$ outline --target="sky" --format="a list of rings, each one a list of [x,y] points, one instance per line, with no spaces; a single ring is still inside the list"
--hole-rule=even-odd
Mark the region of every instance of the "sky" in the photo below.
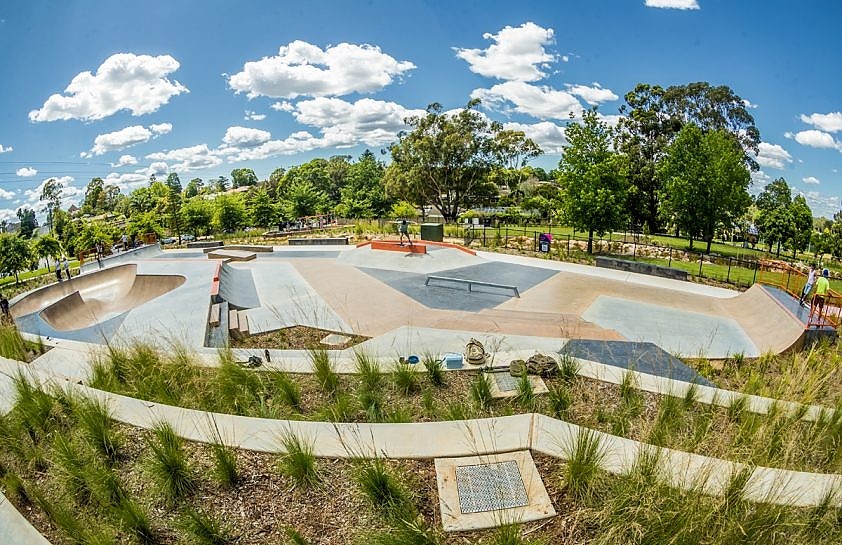
[[[811,1],[690,0],[390,1],[175,0],[138,2],[79,0],[3,0],[0,9],[0,219],[13,217],[19,207],[43,208],[38,199],[44,182],[53,177],[63,185],[63,207],[80,202],[89,179],[98,176],[128,192],[175,171],[184,183],[193,177],[214,178],[237,168],[252,168],[262,180],[278,167],[288,168],[319,156],[358,155],[368,148],[387,161],[386,150],[407,117],[420,114],[434,101],[448,110],[462,107],[472,98],[480,98],[484,114],[532,137],[546,153],[532,163],[547,169],[557,166],[569,116],[594,105],[607,122],[616,123],[624,95],[640,82],[668,86],[700,81],[731,87],[748,105],[762,138],[752,192],[758,193],[767,182],[783,176],[797,194],[804,194],[815,215],[830,217],[842,207],[842,64],[838,32],[842,3]]]

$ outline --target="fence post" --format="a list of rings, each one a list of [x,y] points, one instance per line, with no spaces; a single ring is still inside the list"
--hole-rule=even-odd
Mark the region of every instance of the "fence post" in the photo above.
[[[506,248],[508,247],[508,227],[506,227],[505,230],[505,235],[503,243],[503,247]]]
[[[753,277],[752,284],[756,283],[757,273],[759,266],[759,261],[755,261],[755,266],[754,273]]]
[[[732,259],[730,256],[728,259],[728,269],[726,277],[726,283],[730,282],[730,274]]]
[[[672,254],[673,250],[670,246],[669,251],[669,256],[668,267],[671,267]]]
[[[787,279],[785,289],[785,291],[788,291],[791,274],[791,270],[788,269],[787,272]]]
[[[633,259],[636,259],[636,248],[637,244],[635,239],[633,242]],[[625,240],[624,243],[625,245]]]
[[[703,260],[704,254],[700,254],[700,264],[698,276],[700,277],[702,276],[702,272]]]
[[[567,255],[569,258],[570,254],[570,247],[571,235],[567,235]]]

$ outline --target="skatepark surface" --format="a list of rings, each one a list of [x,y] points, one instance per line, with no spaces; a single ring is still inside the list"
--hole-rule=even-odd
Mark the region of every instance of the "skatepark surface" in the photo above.
[[[653,343],[669,354],[720,358],[739,353],[751,358],[767,351],[782,352],[798,342],[804,332],[803,324],[759,284],[744,292],[626,272],[520,256],[482,252],[473,255],[458,248],[429,245],[426,255],[379,250],[367,246],[277,247],[247,262],[223,263],[198,250],[163,251],[156,245],[105,260],[103,271],[88,267],[82,276],[30,292],[12,301],[12,312],[21,330],[37,335],[100,344],[108,340],[166,336],[198,348],[206,348],[209,308],[219,300],[246,317],[250,335],[300,325],[370,337],[369,349],[397,354],[407,350],[461,351],[462,333],[494,337],[514,350],[534,350],[558,345],[564,339]],[[426,284],[430,274],[458,281]],[[441,341],[441,345],[421,340],[418,332]],[[480,283],[469,291],[467,281]],[[490,283],[518,289],[497,289]],[[218,293],[211,292],[218,278]]]

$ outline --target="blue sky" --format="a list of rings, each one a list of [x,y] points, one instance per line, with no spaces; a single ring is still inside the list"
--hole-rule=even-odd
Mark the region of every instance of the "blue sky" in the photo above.
[[[483,98],[485,114],[530,134],[547,153],[534,163],[549,169],[556,165],[568,114],[596,104],[607,121],[615,122],[623,95],[641,81],[666,86],[697,81],[728,85],[749,102],[763,141],[753,190],[782,175],[797,192],[806,195],[815,215],[831,215],[842,207],[842,64],[837,32],[842,9],[836,2],[673,0],[506,1],[348,2],[230,1],[226,0],[123,2],[73,0],[57,2],[19,0],[0,3],[0,217],[10,217],[19,206],[38,206],[39,185],[52,176],[64,183],[64,206],[80,200],[88,180],[97,175],[128,190],[175,170],[183,180],[228,175],[233,168],[250,167],[263,179],[276,167],[288,167],[316,157],[384,149],[402,127],[402,119],[437,101],[447,109],[462,107],[471,97]]]

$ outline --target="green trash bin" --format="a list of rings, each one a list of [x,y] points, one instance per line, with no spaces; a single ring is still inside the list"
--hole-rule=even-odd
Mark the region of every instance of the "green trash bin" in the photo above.
[[[421,225],[421,239],[426,241],[441,242],[443,241],[444,231],[444,225],[439,223],[425,223]]]

